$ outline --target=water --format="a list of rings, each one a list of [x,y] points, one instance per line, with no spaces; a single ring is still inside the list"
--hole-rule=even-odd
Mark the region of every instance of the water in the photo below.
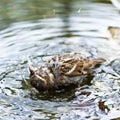
[[[75,52],[80,53],[85,56],[98,57],[102,57],[106,59],[113,59],[119,57],[119,52],[120,48],[118,42],[111,39],[111,36],[109,32],[108,27],[120,27],[120,15],[118,10],[112,5],[110,1],[104,0],[68,0],[51,1],[45,0],[29,1],[25,0],[21,1],[13,0],[1,0],[0,5],[0,48],[0,67],[1,65],[0,74],[0,120],[11,120],[15,119],[18,120],[23,120],[30,119],[28,120],[47,119],[60,119],[60,115],[63,114],[62,119],[66,118],[65,112],[66,114],[68,111],[73,120],[75,117],[75,115],[71,114],[71,111],[78,115],[79,120],[87,116],[86,118],[93,118],[97,116],[92,111],[96,111],[100,119],[103,116],[107,118],[116,118],[120,117],[118,113],[120,109],[119,94],[116,93],[114,97],[114,92],[112,88],[112,96],[109,91],[106,94],[107,97],[103,98],[104,94],[104,85],[102,85],[95,95],[93,94],[99,87],[99,83],[101,86],[101,81],[92,86],[87,87],[82,89],[89,92],[84,94],[93,95],[86,98],[83,94],[84,92],[76,97],[75,94],[76,89],[70,88],[66,88],[66,90],[56,92],[51,94],[45,93],[38,93],[35,89],[31,87],[29,83],[28,60],[31,61],[34,66],[38,66],[43,65],[44,62],[52,56],[66,52]],[[90,102],[89,106],[84,109],[80,106],[78,110],[75,110],[76,106],[72,105],[76,100],[80,101],[84,99],[89,101],[92,97],[96,99],[101,97],[101,99],[106,101],[112,97],[117,100],[110,104],[114,106],[111,111],[106,108],[107,112],[100,113],[97,106],[98,100]],[[115,84],[118,91],[120,86],[117,80],[113,84],[111,79],[111,83],[105,83],[105,89],[108,87]],[[88,108],[88,112],[82,116],[77,114],[80,113],[80,114],[84,113]],[[100,77],[99,73],[94,80]],[[109,67],[105,67],[106,70],[107,68],[109,72]],[[110,114],[115,113],[114,116]]]

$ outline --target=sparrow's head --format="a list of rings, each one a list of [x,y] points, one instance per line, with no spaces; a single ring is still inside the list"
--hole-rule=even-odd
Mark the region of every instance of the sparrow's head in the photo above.
[[[53,80],[52,76],[49,72],[48,73],[46,69],[45,71],[42,67],[38,68],[31,66],[29,66],[30,77],[30,81],[31,85],[37,89],[38,91],[42,91],[47,90],[51,87],[53,81],[51,80]]]

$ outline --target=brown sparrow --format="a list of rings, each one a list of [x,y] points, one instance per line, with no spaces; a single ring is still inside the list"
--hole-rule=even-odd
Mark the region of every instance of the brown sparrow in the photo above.
[[[93,69],[94,69],[96,65],[99,65],[105,60],[100,58],[96,59],[90,59],[82,57],[78,54],[64,54],[62,55],[56,56],[47,61],[45,67],[42,67],[36,68],[32,66],[29,66],[30,75],[30,79],[31,85],[37,89],[37,90],[42,91],[47,90],[58,89],[59,87],[66,86],[72,84],[79,84],[81,81],[83,76],[84,77],[90,75],[93,73]]]

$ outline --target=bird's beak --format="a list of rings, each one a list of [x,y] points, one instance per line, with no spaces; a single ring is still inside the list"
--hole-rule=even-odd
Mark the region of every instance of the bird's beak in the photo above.
[[[37,69],[37,68],[30,65],[29,67],[30,75],[33,75]]]

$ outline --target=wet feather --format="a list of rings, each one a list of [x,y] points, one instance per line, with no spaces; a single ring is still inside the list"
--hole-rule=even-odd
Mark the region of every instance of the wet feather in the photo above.
[[[33,68],[35,67],[31,66],[29,68],[30,73],[30,77],[31,85],[33,86],[40,91],[43,90],[47,90],[56,89],[62,86],[73,84],[80,83],[82,77],[87,75],[88,76],[92,74],[94,69],[96,65],[100,65],[101,63],[105,61],[105,60],[101,58],[95,59],[90,59],[82,57],[78,54],[64,54],[62,55],[56,56],[52,58],[46,62],[45,67]]]

